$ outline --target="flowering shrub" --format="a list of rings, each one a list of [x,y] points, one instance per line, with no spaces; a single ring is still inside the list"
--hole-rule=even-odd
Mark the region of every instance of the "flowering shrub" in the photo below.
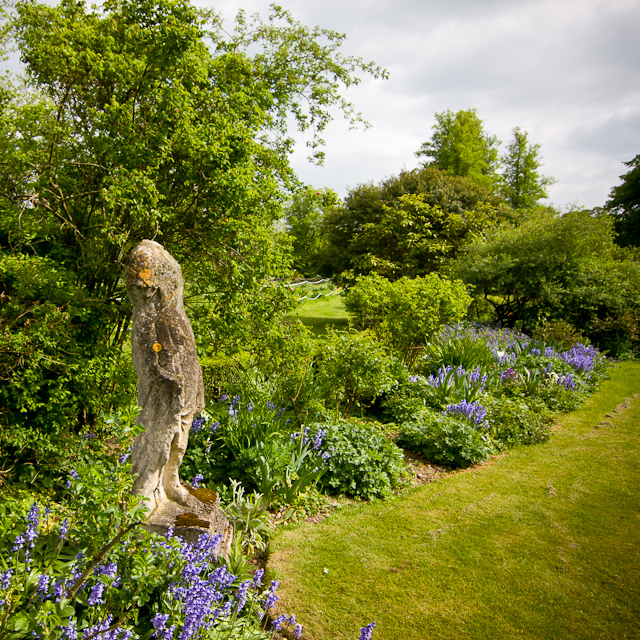
[[[401,480],[405,467],[402,454],[398,448],[382,434],[374,424],[359,419],[351,418],[323,424],[322,429],[326,432],[325,443],[332,455],[327,462],[327,471],[321,479],[322,487],[328,492],[367,499],[389,495],[393,489],[401,485]]]
[[[406,423],[402,425],[396,440],[398,444],[421,454],[428,460],[456,468],[465,467],[483,462],[496,451],[490,435],[482,428],[470,421],[458,419],[451,415],[444,415],[434,412],[425,412],[422,417],[422,421],[418,423]]]

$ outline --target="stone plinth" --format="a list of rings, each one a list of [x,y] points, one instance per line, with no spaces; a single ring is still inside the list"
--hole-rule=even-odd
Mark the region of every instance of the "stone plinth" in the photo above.
[[[218,551],[219,556],[228,557],[233,536],[233,528],[219,507],[219,498],[216,492],[205,489],[194,489],[187,487],[189,491],[197,500],[188,507],[167,499],[163,500],[154,511],[143,526],[149,531],[164,535],[173,527],[173,534],[190,543],[195,543],[202,534],[214,535],[218,534],[222,536]]]

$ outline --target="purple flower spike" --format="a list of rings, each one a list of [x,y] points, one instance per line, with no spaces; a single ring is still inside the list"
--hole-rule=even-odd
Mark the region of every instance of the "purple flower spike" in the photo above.
[[[19,534],[14,541],[14,546],[13,544],[12,552],[15,552],[23,548],[25,543],[25,538],[23,534]]]
[[[287,621],[287,617],[285,615],[281,615],[279,616],[273,620],[272,625],[274,629],[279,630],[281,627],[283,623]]]
[[[360,640],[371,640],[373,630],[376,626],[376,622],[372,622],[365,627],[361,628],[361,633],[359,639]]]
[[[59,539],[61,540],[65,540],[68,532],[69,526],[69,522],[68,518],[65,518],[60,527]]]
[[[201,474],[197,474],[191,481],[192,486],[197,489],[201,487],[200,483],[203,479],[203,475]]]
[[[41,598],[42,596],[43,600],[47,593],[49,584],[49,578],[46,574],[42,574],[39,578],[38,583],[37,593],[41,594]]]
[[[198,433],[202,428],[203,425],[205,421],[205,420],[204,416],[199,418],[195,418],[192,422],[191,429],[195,432],[193,433]]]
[[[68,626],[64,627],[61,627],[62,633],[63,631],[64,637],[68,640],[77,640],[77,630],[76,621],[70,617],[68,622]]]
[[[279,581],[275,580],[271,582],[269,590],[262,606],[265,611],[267,611],[273,607],[279,598],[275,593],[280,583]]]
[[[105,602],[102,598],[104,590],[104,583],[99,582],[92,588],[88,599],[88,603],[90,606],[94,606],[97,604],[102,604]]]
[[[5,590],[5,591],[9,588],[10,582],[13,572],[11,569],[7,569],[4,573],[0,573],[0,589]]]
[[[156,630],[153,635],[157,636],[159,631],[165,629],[167,621],[169,617],[169,614],[162,614],[158,613],[153,617],[152,622],[154,629]]]

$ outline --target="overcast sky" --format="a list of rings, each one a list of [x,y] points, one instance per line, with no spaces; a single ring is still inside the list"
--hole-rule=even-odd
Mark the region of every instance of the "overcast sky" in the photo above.
[[[373,126],[366,131],[350,131],[344,122],[332,122],[326,133],[326,160],[323,168],[308,164],[303,146],[293,162],[302,179],[315,187],[330,187],[344,197],[348,189],[364,182],[377,181],[419,164],[414,152],[431,136],[435,112],[475,108],[485,124],[485,130],[503,141],[503,151],[516,125],[529,132],[529,141],[541,144],[542,173],[558,180],[549,190],[551,203],[563,209],[572,203],[589,208],[604,205],[611,188],[627,170],[622,164],[640,153],[640,0],[281,0],[280,4],[302,23],[333,29],[348,34],[344,52],[372,60],[389,71],[390,79],[378,81],[367,79],[345,95]],[[210,4],[230,19],[241,8],[267,16],[269,0],[223,0]]]

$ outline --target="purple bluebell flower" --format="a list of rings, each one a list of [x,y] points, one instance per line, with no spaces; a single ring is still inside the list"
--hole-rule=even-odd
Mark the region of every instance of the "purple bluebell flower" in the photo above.
[[[15,552],[23,548],[25,543],[25,538],[24,534],[20,534],[15,538],[14,543],[12,548],[12,552]]]
[[[273,620],[272,625],[274,629],[279,630],[280,630],[283,623],[287,621],[287,619],[286,615],[279,615],[278,617]]]
[[[273,607],[279,598],[275,593],[280,583],[277,579],[271,582],[271,584],[264,601],[262,607],[266,612]]]
[[[94,606],[97,604],[102,604],[105,602],[102,598],[105,585],[101,582],[97,582],[92,588],[88,599],[88,603],[90,606]]]
[[[194,488],[200,488],[200,483],[203,479],[203,474],[199,474],[192,478],[191,483]]]
[[[115,578],[117,573],[117,562],[112,562],[102,565],[97,566],[95,571],[96,575],[105,575],[111,578]]]
[[[42,599],[45,596],[48,590],[49,582],[49,578],[46,574],[42,574],[39,578],[38,583],[37,593],[40,594]]]
[[[320,428],[316,433],[316,434],[313,439],[313,449],[317,451],[318,450],[319,450],[322,444],[323,440],[326,435],[326,430],[324,430]]]
[[[416,375],[413,375],[409,376],[409,382],[412,383],[416,383],[418,380],[418,376]]]
[[[198,418],[194,418],[191,425],[191,429],[192,429],[194,433],[198,433],[202,428],[203,425],[205,421],[205,417],[200,417]]]
[[[119,462],[120,464],[124,464],[128,459],[130,456],[130,454],[126,453],[122,453],[119,457]]]
[[[165,614],[157,613],[152,619],[152,624],[155,630],[153,635],[156,636],[158,635],[159,631],[166,629],[166,623],[169,618],[169,614]]]
[[[258,569],[254,574],[253,579],[253,583],[256,588],[262,585],[262,578],[264,574],[264,570],[262,569]]]
[[[275,404],[270,401],[267,401],[267,408],[269,411],[273,411],[275,408]]]
[[[77,629],[77,624],[75,620],[70,617],[68,621],[68,625],[65,627],[60,627],[64,637],[68,640],[76,640],[78,636]]]
[[[220,400],[223,401],[223,402],[228,400],[229,395],[225,393],[221,396]]]
[[[249,404],[247,404],[246,408],[248,412],[252,412],[254,407],[253,406],[250,402]]]
[[[247,598],[247,594],[249,589],[252,584],[252,580],[247,580],[242,583],[238,589],[237,594],[237,611],[240,612],[245,607]]]
[[[229,407],[228,413],[231,418],[234,419],[237,417],[238,411],[238,410],[234,408],[234,404]]]
[[[0,589],[4,590],[8,590],[13,573],[12,569],[7,569],[6,571],[0,574]]]
[[[360,640],[371,640],[373,630],[376,626],[376,622],[372,622],[365,627],[361,628],[361,633],[359,639]]]
[[[54,584],[53,589],[53,594],[56,603],[61,601],[65,594],[65,590],[66,584],[64,579],[60,579]]]
[[[299,639],[302,635],[303,628],[301,624],[296,624],[294,634],[297,639]]]
[[[209,428],[210,432],[211,433],[215,432],[220,424],[220,422],[219,421],[215,421]]]
[[[459,404],[448,404],[443,413],[455,414],[461,417],[471,421],[478,425],[482,423],[485,420],[487,411],[485,407],[478,402],[472,402],[470,403],[463,399]]]

